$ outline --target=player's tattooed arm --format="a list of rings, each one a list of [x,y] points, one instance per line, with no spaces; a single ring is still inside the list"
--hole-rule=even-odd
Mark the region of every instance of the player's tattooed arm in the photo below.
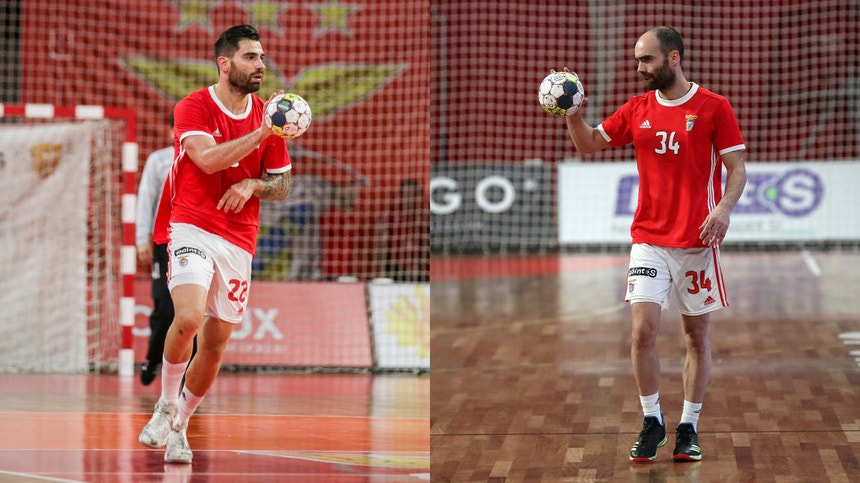
[[[284,173],[272,174],[267,174],[261,179],[262,183],[262,188],[257,194],[261,200],[283,200],[288,196],[291,186],[291,173],[288,171]]]
[[[263,177],[258,179],[248,178],[234,184],[224,193],[217,206],[218,210],[237,213],[243,209],[246,202],[252,196],[257,196],[261,199],[268,200],[281,200],[286,198],[290,191],[291,183],[291,176],[290,172],[274,174],[267,174]]]

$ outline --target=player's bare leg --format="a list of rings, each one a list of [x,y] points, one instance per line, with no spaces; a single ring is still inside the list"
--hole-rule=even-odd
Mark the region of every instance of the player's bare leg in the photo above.
[[[684,336],[687,350],[683,374],[685,400],[697,403],[703,402],[709,378],[711,366],[711,354],[709,342],[709,314],[694,316],[682,316]]]
[[[711,362],[711,355],[709,341],[709,314],[694,316],[682,315],[684,337],[687,350],[683,374],[684,392],[684,407],[680,423],[676,430],[676,444],[673,456],[676,461],[697,461],[701,459],[702,453],[698,443],[697,424],[710,374]]]
[[[631,356],[634,375],[640,396],[647,396],[658,392],[660,367],[656,344],[662,310],[659,304],[648,302],[640,302],[631,304],[632,316],[632,333]]]
[[[220,369],[224,351],[227,345],[234,324],[210,317],[206,317],[200,330],[197,334],[198,344],[198,349],[196,354],[185,373],[185,385],[182,389],[178,406],[178,415],[166,440],[165,462],[173,463],[191,463],[193,454],[187,439],[186,432],[189,419],[201,402],[213,383]]]
[[[657,448],[666,444],[665,424],[660,411],[658,394],[660,366],[656,345],[657,336],[659,329],[661,313],[661,305],[650,302],[638,302],[631,305],[633,316],[631,354],[634,375],[638,388],[643,411],[645,415],[642,429],[630,452],[630,460],[637,463],[646,463],[655,460]]]
[[[224,352],[235,324],[230,323],[211,317],[206,317],[202,328],[198,334],[198,351],[186,372],[186,380],[185,387],[194,394],[202,396],[207,393],[220,370]]]
[[[174,304],[175,316],[165,340],[164,357],[167,362],[175,364],[180,363],[187,363],[191,357],[193,349],[194,337],[203,325],[205,308],[209,290],[201,285],[191,284],[175,286],[171,293]]]
[[[207,296],[207,288],[197,285],[189,284],[175,287],[171,295],[174,301],[175,316],[165,340],[164,357],[162,366],[162,391],[150,421],[144,427],[139,435],[139,442],[147,446],[160,448],[168,445],[171,433],[180,416],[180,408],[178,402],[179,391],[186,366],[193,350],[194,336],[202,323]]]

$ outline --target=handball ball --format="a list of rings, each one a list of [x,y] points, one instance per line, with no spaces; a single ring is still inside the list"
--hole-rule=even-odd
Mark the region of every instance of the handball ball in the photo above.
[[[542,81],[539,88],[539,103],[546,112],[557,117],[564,117],[569,109],[576,110],[580,105],[584,97],[584,88],[577,74],[569,72],[557,72],[553,71],[547,76]]]
[[[299,94],[289,93],[276,95],[267,106],[265,120],[267,126],[277,135],[282,138],[291,139],[301,136],[308,128],[312,119],[312,115],[310,107],[306,101]]]

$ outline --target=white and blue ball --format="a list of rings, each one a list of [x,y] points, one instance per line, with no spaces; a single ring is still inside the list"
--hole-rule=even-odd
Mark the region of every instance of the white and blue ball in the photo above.
[[[564,117],[569,109],[578,109],[584,98],[584,88],[578,76],[573,72],[553,72],[544,78],[539,87],[539,103],[546,112],[557,117]]]
[[[297,138],[307,131],[311,123],[312,117],[310,106],[299,94],[287,93],[274,97],[268,105],[265,119],[267,126],[277,135],[282,138],[289,139]]]

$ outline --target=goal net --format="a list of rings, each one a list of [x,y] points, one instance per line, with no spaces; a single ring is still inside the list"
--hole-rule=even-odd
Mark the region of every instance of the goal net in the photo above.
[[[585,113],[586,122],[597,126],[632,96],[646,91],[636,71],[633,47],[641,33],[661,25],[673,26],[685,39],[683,70],[689,80],[730,99],[747,145],[748,187],[734,214],[725,246],[780,247],[857,244],[860,237],[858,191],[852,187],[860,175],[860,81],[860,6],[849,0],[714,2],[532,2],[516,0],[481,2],[438,1],[431,5],[431,196],[433,249],[439,253],[512,251],[585,247],[605,251],[629,243],[629,227],[636,204],[637,174],[632,146],[607,149],[592,155],[577,154],[562,119],[550,117],[539,107],[536,90],[549,70],[568,67],[580,75],[589,101]]]
[[[301,95],[310,105],[314,116],[309,131],[287,144],[292,158],[292,194],[282,202],[263,202],[248,310],[225,353],[225,365],[317,368],[406,369],[429,366],[428,308],[429,276],[429,56],[429,0],[365,2],[347,0],[329,1],[255,2],[243,1],[205,2],[109,0],[99,1],[0,0],[0,97],[5,103],[104,106],[135,112],[138,150],[136,186],[149,154],[170,145],[168,117],[177,102],[191,92],[214,84],[219,77],[212,50],[219,33],[234,25],[251,24],[257,28],[266,57],[264,81],[258,95],[264,98],[280,89]],[[134,363],[145,362],[151,306],[149,263],[138,263],[134,280]]]
[[[116,364],[120,346],[119,311],[120,294],[119,253],[121,235],[119,167],[115,161],[119,159],[123,136],[123,123],[118,121],[62,122],[28,122],[0,124],[0,231],[0,266],[4,275],[0,278],[0,321],[4,335],[0,339],[0,371],[53,372],[83,372]]]

